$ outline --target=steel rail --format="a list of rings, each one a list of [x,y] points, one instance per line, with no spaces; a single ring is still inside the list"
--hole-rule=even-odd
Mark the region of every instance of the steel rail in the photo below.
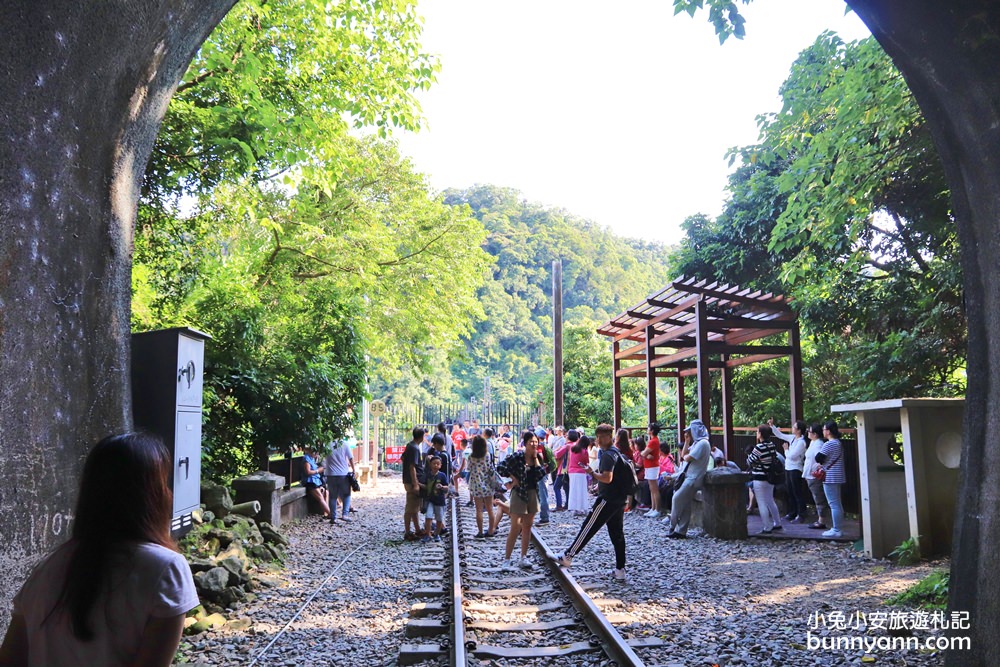
[[[461,553],[459,535],[461,528],[458,518],[458,498],[454,498],[451,503],[450,522],[451,529],[450,531],[452,546],[452,627],[451,638],[452,642],[451,661],[451,667],[467,667],[468,661],[466,645],[462,586]]]
[[[603,613],[568,570],[560,566],[550,558],[550,551],[537,529],[533,527],[531,534],[534,545],[562,588],[570,597],[577,611],[581,614],[586,625],[599,639],[607,655],[621,667],[644,667],[643,661],[609,621]]]

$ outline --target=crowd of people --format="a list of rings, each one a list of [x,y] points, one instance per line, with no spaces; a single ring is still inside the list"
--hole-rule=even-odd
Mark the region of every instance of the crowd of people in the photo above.
[[[577,537],[554,559],[566,567],[602,527],[606,527],[616,555],[614,578],[625,579],[625,538],[623,518],[628,512],[666,524],[668,539],[688,538],[694,498],[711,469],[722,466],[742,470],[710,443],[708,427],[697,418],[684,430],[679,450],[660,440],[661,425],[652,422],[644,434],[633,437],[628,430],[601,424],[589,435],[582,429],[532,427],[515,436],[509,425],[481,427],[476,419],[454,424],[437,423],[434,431],[416,426],[401,458],[405,491],[404,540],[439,541],[447,529],[443,508],[448,496],[456,497],[460,484],[467,484],[476,519],[476,540],[496,537],[504,515],[510,517],[501,569],[532,568],[527,556],[532,526],[549,524],[551,512],[572,512],[583,520]],[[842,537],[843,510],[839,489],[846,480],[840,434],[835,422],[810,426],[796,421],[788,435],[771,421],[757,428],[757,442],[746,456],[749,506],[758,505],[764,535],[782,529],[782,521],[805,523],[809,493],[818,515],[810,527],[824,530],[823,537]],[[788,510],[782,516],[774,499],[775,487],[785,487]],[[549,486],[556,504],[550,505]]]

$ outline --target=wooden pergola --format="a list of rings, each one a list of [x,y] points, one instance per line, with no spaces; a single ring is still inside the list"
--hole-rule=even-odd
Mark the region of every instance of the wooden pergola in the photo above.
[[[684,378],[696,376],[699,418],[708,426],[710,422],[711,371],[721,370],[724,449],[728,456],[734,435],[732,417],[732,369],[738,366],[787,356],[789,360],[791,421],[799,419],[802,413],[802,367],[798,322],[785,296],[681,276],[665,288],[601,326],[597,332],[612,339],[614,421],[616,429],[621,427],[621,379],[628,377],[646,377],[648,420],[653,421],[657,413],[656,380],[663,376],[677,379],[678,433],[685,428]],[[787,343],[767,344],[761,340],[787,332]]]

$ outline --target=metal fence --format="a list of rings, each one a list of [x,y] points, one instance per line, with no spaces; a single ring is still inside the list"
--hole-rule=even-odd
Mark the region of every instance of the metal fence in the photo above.
[[[386,447],[402,447],[412,439],[413,427],[421,427],[432,431],[437,423],[447,423],[449,432],[453,423],[476,419],[481,428],[492,428],[495,432],[501,425],[508,425],[515,434],[519,434],[521,430],[538,422],[538,409],[510,402],[494,402],[488,404],[472,403],[410,404],[387,404],[387,412],[372,422],[371,438],[378,446],[382,468],[399,469],[398,464],[385,464]]]

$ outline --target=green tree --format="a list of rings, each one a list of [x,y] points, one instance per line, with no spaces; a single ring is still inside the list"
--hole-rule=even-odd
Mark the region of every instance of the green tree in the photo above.
[[[965,324],[955,228],[948,208],[946,184],[923,118],[899,74],[873,39],[847,44],[828,32],[800,55],[781,90],[784,103],[781,112],[761,118],[762,142],[732,152],[742,162],[730,178],[729,196],[722,214],[714,221],[692,216],[685,224],[688,235],[673,258],[681,272],[789,294],[808,331],[815,339],[815,364],[838,363],[853,371],[848,385],[807,388],[846,400],[871,400],[897,395],[935,395],[960,393],[964,388],[962,348],[965,344]],[[736,379],[755,376],[755,370],[738,373]]]

